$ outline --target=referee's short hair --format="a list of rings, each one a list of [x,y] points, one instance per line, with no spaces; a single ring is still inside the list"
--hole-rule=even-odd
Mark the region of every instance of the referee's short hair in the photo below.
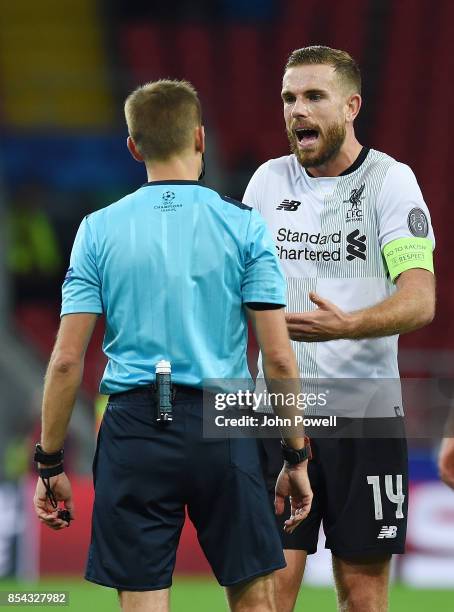
[[[126,99],[124,109],[129,133],[144,161],[165,161],[175,155],[179,154],[192,145],[194,134],[194,128],[201,125],[201,107],[198,95],[195,89],[188,81],[163,79],[147,83],[136,88]]]
[[[343,83],[355,93],[361,93],[361,75],[359,67],[353,58],[345,51],[331,48],[326,46],[316,45],[309,46],[294,50],[290,55],[285,66],[285,72],[290,68],[302,65],[317,64],[331,65]]]

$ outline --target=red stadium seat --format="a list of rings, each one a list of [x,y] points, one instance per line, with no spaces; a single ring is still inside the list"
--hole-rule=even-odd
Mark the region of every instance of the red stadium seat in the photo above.
[[[383,56],[385,64],[382,76],[382,81],[377,90],[380,96],[379,104],[380,110],[372,127],[371,131],[373,147],[383,150],[403,161],[411,162],[412,156],[408,154],[408,145],[414,136],[415,120],[414,109],[417,102],[418,84],[421,78],[420,66],[413,60],[424,40],[424,28],[425,10],[423,1],[415,3],[411,0],[402,0],[391,4],[391,26],[387,51]]]
[[[48,361],[54,344],[59,324],[59,306],[55,304],[32,303],[17,308],[15,314],[16,326],[21,334],[35,349],[37,353],[44,361]],[[85,362],[83,386],[85,391],[92,397],[96,396],[106,361],[105,357],[102,352],[102,343],[104,332],[103,322],[98,321],[85,358]]]
[[[215,37],[209,28],[198,25],[182,25],[175,27],[173,35],[173,47],[175,55],[178,59],[178,71],[177,78],[183,78],[189,80],[195,87],[200,95],[204,112],[212,113],[211,105],[216,101],[216,90],[214,86],[216,73],[219,68],[216,56],[218,52]]]
[[[167,34],[167,30],[166,26],[150,23],[128,25],[123,28],[119,39],[121,51],[125,66],[127,79],[131,81],[133,87],[144,82],[160,78],[165,78],[171,76],[171,67],[164,43]]]
[[[443,25],[454,20],[454,6],[451,2],[430,3],[426,1],[415,3],[410,0],[402,0],[391,5],[391,23],[389,44],[385,58],[386,63],[381,85],[376,89],[380,93],[379,112],[371,131],[371,146],[385,151],[411,166],[415,172],[425,199],[430,209],[437,240],[435,255],[436,275],[443,280],[449,277],[451,265],[449,258],[438,255],[449,251],[450,234],[454,216],[451,201],[450,157],[452,142],[446,126],[447,110],[454,105],[454,83],[448,75],[452,74],[454,67],[453,55],[446,52],[451,38],[450,29]],[[437,314],[433,325],[401,338],[401,347],[448,348],[452,337],[452,312],[454,305],[454,295],[449,283],[440,283],[438,290]]]

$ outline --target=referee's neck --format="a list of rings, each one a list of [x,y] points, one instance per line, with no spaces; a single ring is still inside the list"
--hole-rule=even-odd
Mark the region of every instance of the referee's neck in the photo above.
[[[156,161],[146,162],[147,177],[149,182],[156,181],[188,180],[197,181],[200,174],[201,161],[200,160],[200,154],[194,154],[177,156],[170,158],[164,162]]]

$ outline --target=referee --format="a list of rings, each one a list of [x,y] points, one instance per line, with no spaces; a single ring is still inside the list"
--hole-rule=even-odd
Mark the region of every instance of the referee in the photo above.
[[[39,474],[34,502],[39,519],[54,530],[64,529],[75,515],[70,483],[63,469],[63,443],[83,371],[84,355],[98,316],[105,315],[106,327],[103,349],[109,360],[99,389],[110,397],[99,435],[93,468],[95,489],[91,542],[85,578],[118,590],[123,611],[167,611],[177,546],[187,510],[197,530],[199,541],[219,583],[226,587],[231,611],[275,611],[273,571],[286,566],[262,474],[255,439],[205,439],[202,435],[202,389],[204,379],[251,381],[246,358],[247,316],[253,324],[263,356],[264,368],[271,392],[284,382],[293,393],[298,393],[298,372],[284,319],[285,285],[269,233],[259,213],[206,187],[197,180],[202,171],[205,141],[198,95],[188,82],[161,80],[137,88],[126,100],[125,111],[129,132],[128,147],[135,160],[145,163],[149,182],[117,202],[84,218],[77,234],[63,288],[62,320],[45,379],[41,441],[35,453]],[[276,512],[282,513],[286,496],[292,496],[291,516],[284,528],[291,533],[310,510],[312,495],[307,475],[307,454],[302,436],[284,440],[285,461],[276,486]],[[163,427],[156,419],[157,403],[155,365],[162,360],[170,361],[173,390],[173,422]]]

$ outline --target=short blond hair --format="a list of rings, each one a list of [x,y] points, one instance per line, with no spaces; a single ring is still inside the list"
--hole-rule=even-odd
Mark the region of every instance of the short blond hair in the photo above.
[[[285,66],[285,71],[290,68],[302,65],[314,64],[331,65],[342,81],[351,89],[356,93],[361,93],[361,73],[358,65],[352,57],[347,52],[329,47],[317,45],[300,48],[295,50],[291,53]]]
[[[127,97],[124,107],[125,115],[129,133],[144,161],[166,161],[171,157],[179,154],[191,146],[193,140],[194,128],[201,125],[201,106],[196,90],[188,81],[163,79],[147,83],[138,87]]]

